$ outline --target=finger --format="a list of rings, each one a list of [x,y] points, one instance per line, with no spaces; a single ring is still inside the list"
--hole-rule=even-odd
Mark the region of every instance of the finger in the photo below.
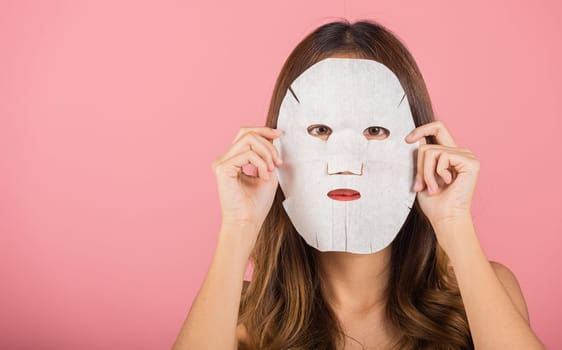
[[[439,154],[440,150],[434,148],[426,149],[424,156],[423,173],[423,177],[426,183],[427,183],[428,189],[430,193],[436,193],[438,189],[438,185],[434,175],[436,170],[437,158]]]
[[[272,145],[272,140],[282,135],[284,133],[279,129],[275,129],[267,127],[257,127],[253,128],[241,128],[234,140],[233,144],[239,141],[243,137],[248,134],[257,135],[263,137],[264,141],[267,141],[268,148],[270,148],[274,153],[274,158],[279,165],[282,161],[278,151],[276,147]]]
[[[278,149],[274,146],[272,140],[270,140],[260,135],[255,135],[258,140],[264,145],[265,145],[270,152],[271,156],[272,156],[274,161],[279,164],[282,163],[282,160],[279,154],[279,153]]]
[[[253,132],[250,132],[244,135],[243,135],[234,148],[234,152],[240,146],[241,150],[253,149],[257,153],[267,162],[269,170],[273,171],[274,167],[273,158],[277,151],[271,143],[261,136]]]
[[[219,166],[224,167],[226,173],[231,176],[238,176],[242,170],[242,167],[248,164],[251,164],[257,168],[258,172],[258,177],[266,180],[269,179],[269,174],[267,168],[267,163],[256,153],[252,150],[247,150],[247,151],[237,154],[230,158],[222,162]]]
[[[409,143],[413,143],[419,139],[432,135],[437,139],[438,144],[451,147],[456,147],[456,144],[453,139],[449,132],[441,121],[435,121],[420,126],[416,128],[408,135],[407,135],[405,140]]]
[[[453,181],[459,174],[471,171],[479,171],[480,166],[479,162],[471,153],[461,152],[452,152],[448,155],[450,167],[452,169]]]
[[[274,155],[278,157],[278,152],[271,142],[254,132],[249,132],[241,136],[239,140],[228,149],[222,157],[225,159],[230,158],[236,154],[241,153],[248,150],[253,150],[261,156],[266,161],[268,165],[268,169],[273,170],[274,168],[273,159]],[[276,163],[280,163],[277,160]]]
[[[437,173],[443,180],[446,184],[450,184],[451,183],[453,179],[451,171],[448,169],[450,164],[449,161],[447,153],[443,152],[444,153],[441,153],[438,159],[437,166]]]
[[[274,139],[282,135],[282,131],[278,129],[274,129],[269,127],[263,126],[265,127],[244,127],[240,128],[240,129],[236,135],[232,143],[234,143],[239,139],[245,134],[249,132],[254,132],[268,139]]]
[[[427,144],[425,138],[421,138],[423,139],[420,139],[420,145],[417,150],[417,155],[416,174],[415,181],[414,190],[418,191],[422,191],[424,189],[423,174],[423,161],[424,153],[423,155],[426,146],[421,146]]]

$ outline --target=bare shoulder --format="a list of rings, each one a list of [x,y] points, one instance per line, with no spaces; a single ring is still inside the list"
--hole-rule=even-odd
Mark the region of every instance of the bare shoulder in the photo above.
[[[248,344],[248,335],[246,326],[242,323],[239,323],[236,328],[236,339],[239,346],[246,345]]]
[[[520,286],[518,281],[516,277],[512,271],[506,266],[498,262],[494,261],[489,261],[496,274],[499,280],[504,287],[511,299],[513,303],[519,312],[529,324],[529,318],[527,306]]]

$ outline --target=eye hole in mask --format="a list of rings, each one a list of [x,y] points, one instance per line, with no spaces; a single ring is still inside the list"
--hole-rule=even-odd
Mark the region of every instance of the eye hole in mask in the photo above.
[[[370,126],[364,130],[363,135],[369,140],[382,140],[388,138],[390,134],[389,130],[380,126]],[[323,124],[315,124],[308,127],[307,128],[308,133],[312,136],[317,137],[323,140],[327,140],[329,135],[332,133],[332,129],[328,126]]]

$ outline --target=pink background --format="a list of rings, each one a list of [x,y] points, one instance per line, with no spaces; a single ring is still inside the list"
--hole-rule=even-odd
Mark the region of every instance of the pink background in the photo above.
[[[0,347],[4,349],[163,349],[171,347],[205,274],[214,249],[221,218],[211,161],[227,149],[240,126],[262,125],[275,79],[289,51],[311,30],[338,17],[377,19],[404,40],[419,64],[429,88],[438,118],[445,122],[459,145],[471,149],[481,161],[480,175],[472,210],[481,242],[489,258],[506,264],[517,276],[528,304],[533,328],[551,349],[562,347],[560,331],[562,284],[559,271],[562,224],[559,202],[562,195],[562,67],[562,9],[559,1],[473,1],[452,6],[449,1],[226,1],[220,2],[140,1],[13,1],[0,2]]]

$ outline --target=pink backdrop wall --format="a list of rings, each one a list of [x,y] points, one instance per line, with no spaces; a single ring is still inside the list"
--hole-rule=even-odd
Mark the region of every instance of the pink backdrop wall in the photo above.
[[[201,283],[213,253],[221,214],[210,162],[226,149],[240,126],[263,125],[272,87],[279,69],[292,48],[308,31],[337,17],[376,19],[394,31],[409,46],[426,79],[438,118],[445,122],[460,146],[470,148],[481,161],[481,171],[474,199],[474,216],[481,242],[489,258],[506,264],[517,276],[528,304],[533,328],[550,348],[562,348],[560,330],[562,284],[559,271],[562,227],[560,200],[562,196],[562,65],[562,9],[559,1],[473,1],[452,6],[448,1],[226,1],[220,2],[142,1],[1,1],[0,12],[0,347],[6,349],[169,349]]]

